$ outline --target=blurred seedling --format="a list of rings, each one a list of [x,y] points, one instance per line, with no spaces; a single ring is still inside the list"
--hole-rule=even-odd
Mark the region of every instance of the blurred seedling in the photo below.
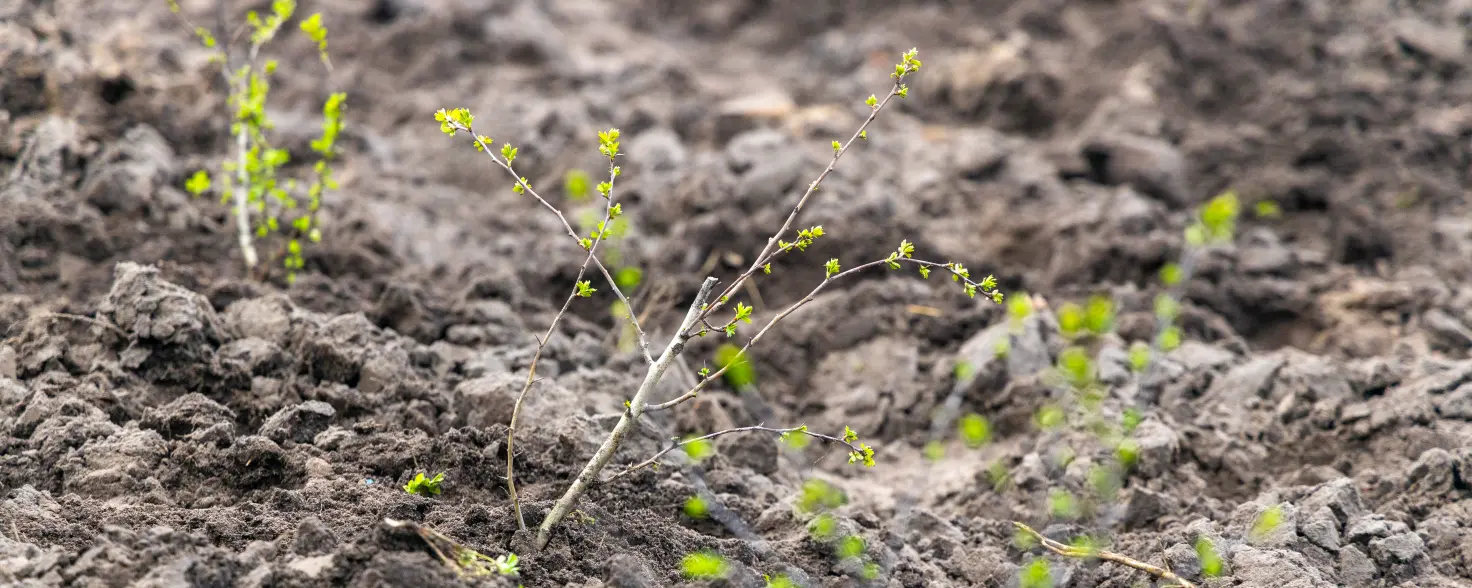
[[[644,380],[624,406],[623,413],[603,443],[544,518],[537,531],[535,546],[544,549],[553,531],[608,465],[625,437],[645,413],[675,407],[695,397],[705,387],[742,362],[729,362],[714,372],[704,371],[696,384],[679,397],[660,403],[650,403],[650,395],[693,338],[715,334],[735,339],[742,325],[754,323],[754,307],[733,299],[755,276],[771,274],[773,262],[782,257],[801,253],[826,234],[822,226],[799,228],[794,225],[802,209],[854,143],[869,139],[868,126],[893,99],[909,96],[906,80],[922,66],[915,49],[905,52],[893,71],[891,91],[882,98],[872,95],[864,102],[869,114],[847,142],[833,141],[832,159],[796,202],[783,223],[752,261],[750,266],[721,290],[716,290],[717,278],[709,277],[702,282],[675,334],[656,359],[635,312],[626,313],[626,319],[637,335],[638,348],[649,365]],[[595,185],[596,196],[603,200],[603,215],[583,237],[556,206],[538,194],[529,181],[515,170],[518,149],[508,142],[495,149],[492,137],[477,133],[472,112],[462,108],[438,110],[434,115],[444,133],[453,137],[465,132],[475,150],[486,155],[511,178],[511,191],[530,197],[557,216],[568,236],[587,253],[574,281],[575,285],[545,335],[539,338],[526,383],[513,408],[507,443],[507,489],[519,527],[526,529],[515,487],[514,441],[520,410],[535,378],[535,367],[548,340],[573,299],[590,297],[597,289],[583,276],[594,267],[626,309],[633,309],[613,274],[597,255],[597,248],[615,230],[612,223],[624,214],[613,190],[620,174],[620,132],[615,128],[598,134],[598,150],[608,161],[608,179]],[[906,239],[888,256],[846,268],[836,257],[821,263],[823,278],[805,297],[777,312],[739,346],[739,357],[770,332],[773,326],[815,299],[828,285],[871,269],[914,267],[923,279],[933,271],[948,275],[967,296],[981,295],[999,304],[1004,300],[992,276],[974,281],[965,265],[955,262],[938,263],[915,258],[915,245]],[[789,437],[796,435],[847,446],[850,462],[874,466],[874,452],[848,428],[842,437],[811,432],[806,427],[774,428],[755,426],[715,432],[701,437],[704,441],[725,434],[757,431]],[[690,440],[675,443],[658,455],[624,471],[639,469]],[[729,316],[723,313],[733,303]]]
[[[296,0],[273,0],[269,14],[248,11],[245,18],[249,35],[242,60],[233,59],[231,44],[240,34],[229,30],[225,0],[218,1],[219,27],[214,31],[194,23],[185,15],[176,0],[167,0],[171,11],[179,16],[222,68],[222,76],[229,91],[227,102],[231,133],[235,138],[233,153],[220,164],[219,174],[199,169],[185,181],[185,189],[196,198],[212,190],[218,179],[221,200],[233,206],[238,246],[248,273],[267,280],[272,266],[280,263],[289,284],[304,267],[303,246],[322,240],[319,217],[324,192],[339,188],[331,164],[336,155],[346,93],[331,93],[324,102],[322,134],[311,142],[311,150],[318,156],[304,190],[296,179],[283,176],[292,156],[287,149],[274,146],[267,133],[275,128],[266,108],[272,78],[281,63],[274,59],[261,60],[260,52],[295,14]],[[317,45],[320,60],[330,70],[331,64],[327,51],[327,31],[319,12],[299,21],[299,30]],[[279,244],[263,265],[256,248],[256,239],[274,238]]]

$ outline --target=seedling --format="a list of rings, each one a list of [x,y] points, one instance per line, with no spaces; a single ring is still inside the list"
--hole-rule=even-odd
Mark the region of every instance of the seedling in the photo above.
[[[427,478],[423,472],[420,472],[403,487],[407,493],[421,496],[432,495],[439,495],[441,491],[441,485],[444,475],[443,473],[436,474],[433,478]]]
[[[318,158],[306,188],[300,189],[296,180],[282,175],[291,158],[287,150],[273,145],[266,133],[275,127],[266,112],[271,76],[278,70],[278,60],[260,60],[260,52],[295,14],[296,0],[273,0],[270,13],[263,16],[252,10],[245,15],[250,34],[243,62],[237,66],[233,60],[224,7],[221,1],[218,32],[197,25],[185,16],[176,0],[167,0],[171,11],[180,17],[204,46],[214,52],[212,59],[222,65],[222,75],[229,90],[227,103],[235,142],[233,154],[221,163],[218,177],[222,201],[233,205],[238,245],[248,272],[262,279],[268,278],[270,266],[280,262],[288,282],[294,281],[298,271],[304,268],[303,243],[319,243],[322,237],[318,220],[323,193],[339,188],[330,164],[337,154],[337,140],[342,128],[342,111],[346,95],[334,92],[324,101],[322,134],[310,144]],[[318,13],[299,21],[299,29],[318,46],[320,60],[330,70],[331,64],[327,51],[327,29]],[[198,170],[185,182],[185,189],[196,198],[212,190],[215,182],[208,170]],[[279,245],[262,267],[255,240],[274,236]]]
[[[905,51],[891,76],[893,84],[884,99],[872,95],[864,102],[869,114],[847,142],[835,141],[831,161],[796,202],[781,227],[770,238],[745,271],[717,292],[717,278],[707,278],[698,289],[680,326],[656,359],[634,311],[626,315],[637,336],[638,346],[649,366],[642,384],[625,403],[625,410],[612,431],[559,500],[552,507],[538,529],[535,546],[544,548],[554,530],[610,462],[624,438],[644,413],[672,408],[692,398],[741,361],[733,361],[712,372],[706,372],[688,392],[668,401],[652,405],[650,395],[691,339],[717,333],[734,340],[743,325],[754,323],[753,308],[738,299],[728,318],[716,319],[757,273],[770,274],[774,260],[802,252],[827,233],[822,226],[795,227],[799,213],[855,142],[868,139],[867,128],[893,98],[908,96],[907,79],[922,67],[916,50]],[[613,275],[595,254],[599,244],[609,237],[610,223],[624,213],[616,199],[615,184],[620,174],[620,132],[615,128],[598,134],[598,150],[608,161],[608,178],[594,187],[604,202],[604,217],[583,237],[559,209],[541,196],[514,165],[519,150],[508,142],[495,150],[493,138],[476,132],[473,114],[464,108],[441,109],[434,115],[443,133],[453,138],[464,132],[475,150],[486,155],[511,178],[511,191],[529,197],[558,216],[568,236],[587,253],[575,279],[576,286],[538,344],[526,382],[512,411],[507,447],[508,491],[519,526],[526,529],[515,488],[513,445],[521,407],[535,379],[535,365],[558,322],[574,299],[589,296],[597,289],[583,279],[590,267],[597,269],[624,307],[632,308]],[[914,267],[923,279],[933,271],[945,272],[967,296],[981,295],[999,304],[1004,300],[992,275],[975,281],[962,263],[926,261],[915,257],[915,245],[905,239],[885,258],[863,262],[846,269],[836,257],[820,263],[824,278],[805,297],[778,312],[739,347],[738,357],[743,355],[778,323],[813,300],[827,285],[870,269]],[[847,429],[842,437],[812,433],[805,428],[781,429],[757,426],[714,432],[701,439],[739,432],[758,431],[788,436],[795,433],[848,446],[850,462],[874,466],[874,449],[857,442],[857,435]],[[655,462],[648,460],[625,471],[630,471]],[[661,452],[666,454],[680,443]]]

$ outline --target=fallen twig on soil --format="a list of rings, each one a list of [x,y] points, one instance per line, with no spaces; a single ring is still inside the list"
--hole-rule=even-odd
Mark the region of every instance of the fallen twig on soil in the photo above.
[[[465,546],[442,534],[426,526],[409,521],[403,521],[392,519],[384,519],[384,524],[392,528],[402,529],[406,528],[415,531],[444,563],[462,577],[474,577],[498,575],[513,576],[519,575],[518,556],[512,553],[493,558]]]
[[[1022,532],[1039,541],[1041,545],[1050,551],[1061,556],[1082,559],[1096,558],[1126,566],[1155,576],[1163,580],[1175,582],[1182,588],[1200,588],[1195,584],[1182,578],[1169,570],[1133,559],[1127,556],[1103,550],[1091,549],[1066,545],[1048,538],[1038,532],[1027,525],[1014,521],[1014,525]]]

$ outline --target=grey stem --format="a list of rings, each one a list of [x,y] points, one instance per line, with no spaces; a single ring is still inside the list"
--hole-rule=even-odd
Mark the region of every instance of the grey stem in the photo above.
[[[717,281],[715,277],[708,277],[702,284],[681,325],[667,347],[649,368],[646,376],[618,422],[595,454],[565,493],[555,504],[539,527],[535,546],[540,551],[549,542],[552,529],[566,517],[580,498],[614,456],[623,438],[633,427],[644,411],[648,397],[669,367],[684,350],[686,343],[691,336],[689,332],[696,323]]]

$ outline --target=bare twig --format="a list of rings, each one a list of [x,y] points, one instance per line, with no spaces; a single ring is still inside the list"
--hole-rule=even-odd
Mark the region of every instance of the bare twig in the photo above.
[[[690,329],[695,323],[700,310],[706,306],[706,302],[717,281],[715,278],[707,278],[694,298],[679,329],[657,361],[651,364],[644,380],[632,399],[627,403],[625,411],[609,435],[563,496],[557,501],[540,526],[536,541],[536,547],[542,550],[550,539],[551,531],[571,510],[576,502],[612,458],[623,438],[644,412],[648,396],[657,385],[666,370],[683,351],[686,344],[691,337]]]
[[[956,273],[951,265],[903,257],[872,261],[832,275],[828,276],[801,299],[785,308],[766,323],[740,350],[736,356],[741,357],[776,324],[800,308],[813,301],[820,292],[830,283],[856,273],[894,261],[929,268],[939,268],[975,287],[982,289],[985,294],[990,295],[990,290],[982,285]],[[735,362],[734,360],[707,376],[695,386],[680,396],[666,402],[650,405],[647,410],[654,411],[669,409],[693,398],[712,381],[724,374]]]
[[[598,245],[603,241],[607,231],[600,231],[588,248],[588,253],[580,267],[574,282],[574,287],[562,306],[549,325],[545,334],[537,340],[537,347],[528,371],[527,379],[515,402],[507,433],[506,453],[507,457],[506,474],[508,493],[520,530],[527,529],[516,491],[514,473],[514,439],[521,410],[528,393],[535,381],[536,367],[545,348],[554,333],[560,321],[569,308],[573,300],[581,296],[582,288],[581,283],[590,263],[595,260]],[[604,217],[601,225],[606,227],[613,215],[614,194],[612,186],[617,176],[614,165],[610,162],[609,189],[606,198]]]
[[[721,308],[729,297],[741,289],[751,277],[783,252],[791,249],[779,249],[779,242],[792,227],[797,217],[808,200],[819,188],[821,184],[834,170],[840,159],[856,141],[867,136],[867,128],[877,117],[890,100],[899,95],[904,87],[903,76],[899,76],[886,96],[871,108],[869,115],[848,140],[835,150],[834,154],[828,165],[808,187],[776,233],[770,237],[761,253],[754,258],[752,265],[727,286],[697,318],[702,321]]]
[[[755,431],[773,433],[784,437],[791,434],[800,434],[824,441],[841,444],[847,447],[852,452],[863,454],[863,448],[855,445],[850,441],[845,439],[811,431],[804,426],[789,428],[772,428],[760,425],[729,429],[683,440],[673,439],[671,445],[643,462],[628,467],[611,478],[615,479],[656,463],[659,458],[675,450],[694,442],[703,441],[730,434]]]
[[[1023,523],[1013,521],[1017,529],[1039,541],[1046,549],[1060,556],[1082,559],[1096,558],[1126,566],[1152,575],[1164,580],[1177,583],[1183,588],[1199,588],[1195,584],[1166,569],[1136,560],[1127,556],[1103,550],[1098,550],[1066,545],[1048,538]]]
[[[479,577],[495,575],[514,575],[518,558],[513,554],[504,555],[499,558],[492,558],[459,543],[447,536],[424,525],[409,521],[390,519],[384,519],[383,523],[392,528],[405,528],[412,529],[444,563],[462,577]]]

